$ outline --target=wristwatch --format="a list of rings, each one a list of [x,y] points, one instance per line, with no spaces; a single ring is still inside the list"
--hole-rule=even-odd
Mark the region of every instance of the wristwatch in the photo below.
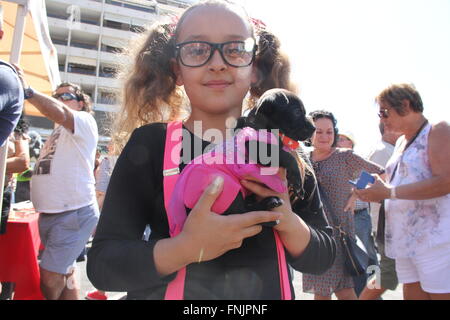
[[[25,100],[30,98],[33,97],[35,92],[33,88],[29,86],[28,88],[24,89],[24,98]]]

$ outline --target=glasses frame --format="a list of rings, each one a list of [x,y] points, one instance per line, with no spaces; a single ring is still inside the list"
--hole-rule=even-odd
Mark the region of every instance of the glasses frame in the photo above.
[[[378,115],[380,119],[385,119],[389,118],[389,110],[387,109],[382,109],[376,114]]]
[[[187,67],[191,67],[195,68],[197,67],[201,67],[205,65],[210,61],[216,50],[219,52],[224,62],[228,65],[237,68],[247,67],[251,65],[255,60],[256,54],[258,47],[256,43],[254,43],[252,54],[252,59],[248,64],[240,66],[234,65],[228,62],[223,53],[223,47],[228,44],[233,43],[241,43],[245,45],[245,41],[237,40],[233,41],[229,41],[221,43],[215,43],[204,41],[189,41],[177,44],[175,47],[175,52],[177,60],[180,60],[181,64]],[[201,43],[208,44],[211,48],[210,56],[208,58],[205,62],[199,65],[190,65],[185,63],[181,57],[180,52],[184,46],[193,43]]]
[[[79,97],[77,95],[73,93],[65,92],[66,93],[56,94],[52,95],[52,97],[58,100],[66,101],[70,101],[75,100],[80,101]],[[65,99],[61,97],[65,95],[66,96],[71,96],[71,99]]]

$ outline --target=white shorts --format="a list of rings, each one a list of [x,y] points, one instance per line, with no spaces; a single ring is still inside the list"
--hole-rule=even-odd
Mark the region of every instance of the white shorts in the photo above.
[[[422,253],[418,253],[414,258],[396,258],[396,268],[398,279],[400,283],[412,283],[419,282],[423,290],[428,293],[435,293],[439,294],[446,293],[450,293],[450,243],[446,243],[430,249]]]

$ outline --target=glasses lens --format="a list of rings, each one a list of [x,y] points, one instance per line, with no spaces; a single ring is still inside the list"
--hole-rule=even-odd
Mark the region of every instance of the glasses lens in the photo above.
[[[240,67],[250,65],[253,59],[254,47],[254,41],[250,44],[246,42],[230,42],[223,45],[222,50],[223,56],[227,63],[233,66]]]
[[[196,66],[200,66],[207,62],[210,56],[211,52],[211,47],[208,43],[198,42],[191,43],[187,43],[181,46],[179,50],[179,56],[183,64],[189,66],[195,67]]]
[[[199,67],[205,64],[211,57],[213,52],[216,48],[220,51],[221,55],[227,64],[236,67],[242,67],[250,65],[253,61],[255,49],[255,41],[251,38],[245,41],[234,41],[218,44],[203,42],[193,42],[183,43],[178,46],[178,55],[183,65],[191,67]]]
[[[388,111],[387,109],[383,109],[379,111],[378,116],[381,118],[388,118]]]
[[[58,94],[54,95],[55,98],[60,100],[67,101],[73,100],[77,100],[77,98],[74,94],[70,93],[61,93],[63,94]]]

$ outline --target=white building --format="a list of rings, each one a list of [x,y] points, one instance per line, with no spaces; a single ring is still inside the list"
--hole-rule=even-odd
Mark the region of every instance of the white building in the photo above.
[[[160,1],[165,3],[158,3],[154,0],[46,0],[46,5],[50,34],[58,53],[58,58],[61,80],[74,83],[80,85],[85,92],[90,95],[94,104],[95,117],[97,121],[102,144],[105,144],[109,117],[118,108],[114,97],[120,88],[120,83],[114,78],[120,60],[117,54],[121,52],[121,48],[127,45],[128,40],[143,30],[144,26],[152,23],[162,15],[171,14],[178,15],[182,9],[168,1]],[[54,124],[45,118],[30,116],[31,126],[38,129],[45,136],[50,132]]]

